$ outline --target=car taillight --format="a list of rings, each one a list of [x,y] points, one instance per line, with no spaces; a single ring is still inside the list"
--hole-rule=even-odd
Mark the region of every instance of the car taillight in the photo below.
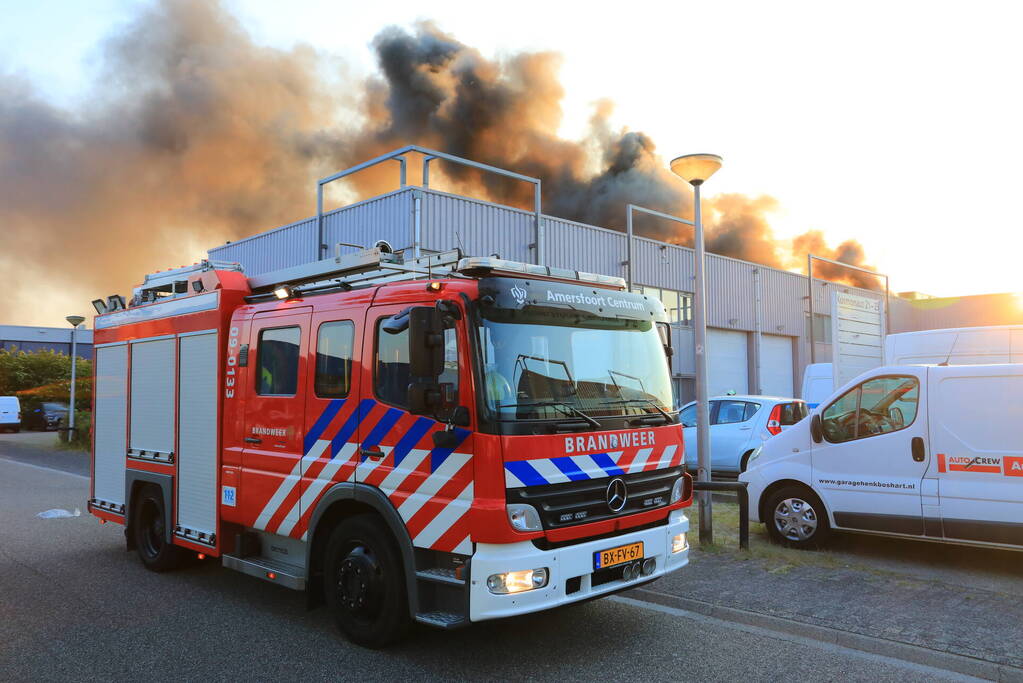
[[[780,419],[781,419],[781,404],[776,404],[771,411],[766,427],[768,432],[773,435],[777,435],[782,431]]]

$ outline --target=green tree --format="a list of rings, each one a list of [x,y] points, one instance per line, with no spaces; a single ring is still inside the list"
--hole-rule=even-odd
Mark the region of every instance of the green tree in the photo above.
[[[27,397],[39,396],[41,400],[62,400],[66,402],[69,398],[71,360],[68,355],[47,350],[31,352],[0,350],[0,395],[23,395]],[[88,402],[80,399],[91,399],[92,362],[78,358],[76,365],[76,403],[81,407],[88,407]]]

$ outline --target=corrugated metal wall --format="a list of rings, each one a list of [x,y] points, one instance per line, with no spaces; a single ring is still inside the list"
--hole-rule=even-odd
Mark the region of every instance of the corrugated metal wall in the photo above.
[[[528,246],[534,241],[535,226],[533,214],[508,207],[431,190],[417,190],[422,192],[422,224],[423,246],[429,250],[442,251],[460,246],[467,255],[484,256],[496,253],[502,258],[518,261],[535,262],[535,254]]]
[[[531,212],[419,187],[410,187],[325,213],[325,243],[349,242],[369,246],[379,239],[387,239],[397,250],[409,247],[413,241],[415,202],[419,196],[422,248],[438,252],[459,246],[467,255],[497,255],[506,259],[535,263],[535,218]],[[798,337],[799,369],[809,360],[809,345],[806,333],[807,289],[805,276],[713,254],[707,254],[708,327],[753,332],[756,328],[755,270],[759,271],[761,286],[761,328],[763,333]],[[626,236],[621,232],[544,215],[547,262],[552,266],[626,277]],[[241,262],[247,274],[261,273],[315,259],[316,224],[315,217],[210,250],[210,258]],[[694,290],[694,258],[693,249],[636,236],[633,246],[633,283],[687,292]],[[831,290],[843,289],[880,298],[884,295],[815,279],[814,296],[816,313],[829,316]],[[673,370],[678,374],[692,374],[691,334],[680,332]],[[818,362],[830,361],[830,346],[818,341]]]

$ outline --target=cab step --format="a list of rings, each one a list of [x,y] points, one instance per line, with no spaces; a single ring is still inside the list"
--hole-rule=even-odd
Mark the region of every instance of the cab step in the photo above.
[[[418,579],[431,582],[460,587],[465,587],[465,581],[457,577],[455,569],[441,568],[429,568],[416,571],[416,575]]]
[[[451,612],[441,611],[433,611],[431,612],[421,613],[417,614],[415,618],[417,622],[431,626],[444,629],[454,629],[468,625],[469,622],[465,615]]]
[[[302,572],[301,568],[277,561],[270,560],[260,557],[241,557],[224,554],[222,558],[223,566],[294,590],[304,590],[306,586],[306,578]]]

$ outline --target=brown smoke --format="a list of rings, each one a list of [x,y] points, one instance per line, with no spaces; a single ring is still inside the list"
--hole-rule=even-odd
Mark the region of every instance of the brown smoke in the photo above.
[[[411,32],[388,27],[373,40],[381,74],[361,83],[338,75],[323,77],[328,58],[303,45],[287,51],[258,46],[220,5],[198,0],[165,0],[141,11],[133,23],[103,44],[103,70],[81,107],[71,112],[42,99],[28,83],[0,72],[0,224],[3,236],[0,266],[8,289],[0,304],[0,322],[58,324],[65,313],[87,312],[89,299],[127,290],[145,273],[199,259],[209,247],[310,215],[314,208],[314,178],[405,144],[416,143],[543,178],[545,212],[579,221],[620,228],[628,201],[678,215],[691,214],[690,192],[667,170],[651,139],[642,133],[611,128],[609,103],[598,104],[587,139],[574,142],[557,137],[563,91],[557,77],[559,57],[552,53],[530,53],[493,61],[426,23]],[[816,232],[779,247],[764,216],[775,200],[723,194],[708,200],[708,249],[784,268],[797,263],[807,250],[862,264],[862,249],[853,241],[830,251]],[[519,206],[530,203],[531,187],[439,164],[440,186]],[[395,171],[385,168],[358,177],[350,188],[359,194],[394,188]],[[643,234],[686,243],[686,235],[654,221],[638,225]]]

